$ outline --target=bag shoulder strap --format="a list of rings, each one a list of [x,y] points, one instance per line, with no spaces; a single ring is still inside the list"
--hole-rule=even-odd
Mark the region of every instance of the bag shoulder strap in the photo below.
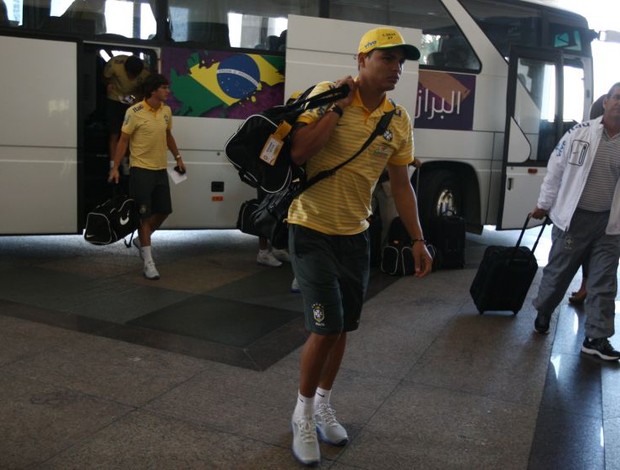
[[[313,177],[306,181],[306,183],[303,189],[304,190],[315,184],[325,178],[333,175],[336,171],[352,161],[362,153],[372,142],[376,137],[385,133],[393,116],[396,111],[396,106],[392,100],[395,109],[383,114],[375,129],[357,152],[346,160],[337,165],[333,168],[328,170],[324,170],[320,172]]]

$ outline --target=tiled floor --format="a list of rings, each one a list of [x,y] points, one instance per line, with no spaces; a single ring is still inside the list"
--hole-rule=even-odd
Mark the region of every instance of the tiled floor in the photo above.
[[[121,245],[94,248],[76,236],[0,237],[0,435],[0,468],[207,469],[299,468],[290,453],[289,421],[296,395],[299,349],[305,338],[299,294],[290,293],[291,267],[267,268],[255,264],[256,240],[234,231],[161,232],[154,237],[154,251],[162,279],[153,283],[142,278],[136,250]],[[465,270],[439,271],[424,279],[396,279],[374,272],[360,330],[349,336],[349,344],[332,400],[352,439],[344,449],[322,445],[322,466],[337,469],[620,469],[620,369],[615,366],[579,356],[583,324],[583,313],[565,303],[555,313],[550,336],[543,337],[532,333],[534,314],[530,301],[536,290],[540,271],[521,313],[495,312],[478,315],[468,290],[486,245],[514,243],[518,234],[488,231],[484,236],[469,235]],[[549,246],[546,236],[536,252],[542,266]],[[526,234],[526,242],[532,243],[535,233]]]

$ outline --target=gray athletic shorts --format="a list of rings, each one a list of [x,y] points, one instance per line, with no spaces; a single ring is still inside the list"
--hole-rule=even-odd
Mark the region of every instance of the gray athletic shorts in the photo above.
[[[312,332],[323,335],[327,335],[356,330],[359,325],[362,307],[369,280],[369,244],[367,231],[352,236],[338,236],[326,235],[299,225],[290,225],[289,230],[289,247],[293,268],[303,296],[306,329]]]

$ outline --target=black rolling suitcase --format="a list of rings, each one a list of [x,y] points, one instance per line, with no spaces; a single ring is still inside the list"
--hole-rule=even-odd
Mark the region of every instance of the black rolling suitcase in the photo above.
[[[531,250],[527,247],[519,246],[530,218],[529,214],[516,244],[514,247],[490,246],[486,249],[478,270],[470,288],[470,293],[480,314],[486,311],[501,311],[506,310],[511,311],[516,315],[521,308],[538,268],[537,260],[533,254],[545,228],[547,221],[543,223],[537,238]]]

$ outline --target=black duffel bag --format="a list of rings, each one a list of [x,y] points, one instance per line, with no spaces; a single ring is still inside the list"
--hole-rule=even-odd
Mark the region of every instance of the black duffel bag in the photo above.
[[[131,234],[138,228],[139,222],[139,217],[135,205],[134,199],[124,194],[120,195],[116,195],[94,208],[87,216],[84,238],[87,242],[97,245],[108,245],[116,242]]]
[[[242,181],[255,188],[259,188],[268,193],[273,193],[285,190],[292,182],[303,174],[303,169],[294,164],[290,159],[291,131],[298,116],[305,110],[327,105],[347,96],[349,92],[349,87],[344,85],[337,88],[333,88],[309,98],[308,97],[314,86],[302,93],[300,97],[290,103],[270,108],[259,114],[249,116],[226,142],[224,150],[228,159],[237,170]]]

